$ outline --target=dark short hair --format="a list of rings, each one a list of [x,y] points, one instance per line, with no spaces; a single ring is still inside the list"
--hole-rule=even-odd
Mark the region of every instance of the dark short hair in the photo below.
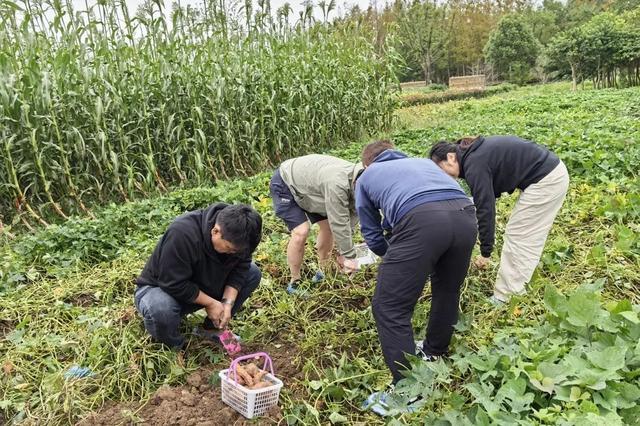
[[[221,228],[222,237],[233,244],[239,251],[246,253],[253,253],[261,240],[262,232],[262,219],[259,213],[249,205],[243,204],[234,204],[226,207],[219,212],[216,218],[216,222]]]
[[[395,145],[389,140],[383,139],[385,140],[379,140],[372,142],[365,146],[362,152],[361,159],[364,166],[366,167],[373,163],[376,157],[383,152],[389,149],[394,149]]]
[[[445,141],[440,141],[432,146],[429,154],[429,158],[436,163],[447,160],[447,154],[452,153],[456,153],[457,149],[457,144]]]

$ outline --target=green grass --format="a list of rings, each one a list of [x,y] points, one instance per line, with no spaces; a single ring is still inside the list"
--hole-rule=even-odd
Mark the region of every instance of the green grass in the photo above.
[[[640,417],[634,407],[640,397],[636,382],[640,372],[639,328],[635,321],[640,301],[640,190],[637,174],[640,148],[631,142],[640,140],[639,89],[570,92],[565,84],[524,88],[484,99],[460,101],[404,109],[398,112],[399,130],[392,136],[402,150],[422,156],[434,140],[469,134],[513,133],[550,145],[568,165],[572,179],[568,197],[552,231],[527,296],[519,297],[499,311],[484,301],[491,291],[497,268],[496,258],[488,272],[471,269],[461,299],[462,320],[452,346],[454,356],[443,364],[418,365],[399,398],[418,391],[428,397],[422,412],[397,417],[396,421],[409,423],[474,424],[549,424],[627,424]],[[292,344],[297,348],[290,361],[300,370],[299,378],[286,383],[282,404],[288,420],[300,424],[323,424],[340,420],[378,424],[383,420],[358,408],[368,393],[383,388],[390,379],[381,355],[370,309],[376,270],[365,270],[350,278],[333,274],[306,299],[293,299],[285,294],[287,232],[272,212],[267,190],[269,172],[250,179],[219,183],[217,187],[178,191],[162,197],[95,210],[96,219],[76,219],[4,242],[0,267],[5,292],[0,295],[0,355],[5,371],[0,380],[0,408],[6,417],[43,424],[67,424],[109,401],[145,401],[162,383],[177,384],[200,365],[221,365],[222,356],[193,339],[190,343],[190,356],[185,359],[149,341],[132,307],[133,280],[168,223],[176,214],[218,200],[251,202],[264,216],[266,233],[256,255],[266,277],[246,309],[234,322],[234,329],[254,344]],[[571,363],[590,362],[583,370],[605,374],[606,390],[595,389],[583,378],[570,385],[549,364]],[[86,365],[100,374],[90,379],[65,383],[61,374],[72,364]],[[498,203],[497,246],[516,196],[502,197]],[[429,310],[428,287],[415,312],[415,332],[422,337]],[[620,347],[624,358],[609,370],[597,367],[598,359],[611,347]],[[333,153],[349,159],[356,159],[362,144],[354,144]],[[586,306],[594,324],[581,324],[575,312]],[[307,249],[306,273],[310,275],[315,268],[311,242]],[[529,403],[520,411],[515,411],[508,392]],[[576,362],[572,348],[580,348],[582,358]],[[565,301],[550,289],[572,296]],[[545,391],[551,380],[555,380],[551,394]],[[637,305],[618,303],[625,298]]]

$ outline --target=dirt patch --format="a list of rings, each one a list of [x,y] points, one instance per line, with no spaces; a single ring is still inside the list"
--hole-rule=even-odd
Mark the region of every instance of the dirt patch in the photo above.
[[[107,405],[100,411],[89,415],[80,422],[80,426],[134,425],[221,426],[233,425],[238,426],[253,424],[277,424],[283,417],[280,407],[276,407],[258,420],[250,421],[222,402],[220,384],[212,385],[208,379],[225,366],[213,366],[216,368],[202,368],[188,377],[185,385],[173,387],[164,386],[157,390],[146,404],[134,403],[124,403]],[[267,347],[251,344],[243,346],[243,353],[266,351],[272,358],[277,377],[284,381],[287,387],[294,382],[293,378],[299,378],[301,374],[291,358],[298,352],[283,344]]]
[[[84,307],[88,307],[94,305],[97,301],[93,295],[89,294],[82,294],[66,299],[65,302],[71,304],[75,306]]]
[[[134,309],[133,305],[122,310],[118,316],[117,319],[121,324],[125,324],[135,319],[137,313],[135,307]]]
[[[80,426],[138,425],[216,426],[255,424],[255,421],[249,422],[244,417],[222,402],[219,385],[213,386],[209,383],[209,378],[213,371],[202,369],[189,376],[185,385],[176,387],[162,386],[145,405],[125,403],[112,406],[88,416],[79,423]],[[283,418],[279,407],[275,407],[272,411],[260,418],[260,424],[267,424],[276,423]]]
[[[12,331],[14,330],[15,326],[16,325],[12,322],[7,320],[0,320],[0,338],[4,338],[7,335]]]
[[[370,297],[366,296],[352,296],[354,297],[342,299],[343,304],[347,307],[354,310],[358,310],[366,308],[370,305]]]

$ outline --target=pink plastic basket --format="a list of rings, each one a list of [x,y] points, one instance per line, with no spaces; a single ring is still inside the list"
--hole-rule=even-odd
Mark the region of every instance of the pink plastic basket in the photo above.
[[[249,419],[264,414],[271,407],[278,404],[280,390],[283,385],[282,381],[278,379],[274,376],[273,364],[271,358],[263,352],[238,357],[233,360],[229,368],[219,372],[219,376],[221,380],[222,401],[237,411],[245,417]],[[269,370],[263,379],[270,381],[274,385],[267,387],[253,390],[241,385],[237,381],[237,366],[240,361],[264,358],[263,370]]]

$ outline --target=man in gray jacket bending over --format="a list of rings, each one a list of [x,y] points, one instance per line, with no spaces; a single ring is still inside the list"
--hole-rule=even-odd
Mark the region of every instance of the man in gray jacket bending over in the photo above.
[[[270,184],[270,191],[276,216],[285,222],[292,235],[287,248],[287,257],[292,279],[287,288],[288,293],[296,293],[301,282],[301,268],[305,247],[311,224],[317,223],[319,227],[316,246],[320,268],[312,279],[314,283],[321,281],[324,277],[322,270],[330,258],[335,239],[339,254],[337,261],[346,273],[357,270],[356,252],[352,238],[353,228],[357,222],[357,216],[355,212],[354,187],[356,178],[364,169],[360,163],[355,164],[342,159],[326,155],[313,154],[286,160],[274,172]]]

